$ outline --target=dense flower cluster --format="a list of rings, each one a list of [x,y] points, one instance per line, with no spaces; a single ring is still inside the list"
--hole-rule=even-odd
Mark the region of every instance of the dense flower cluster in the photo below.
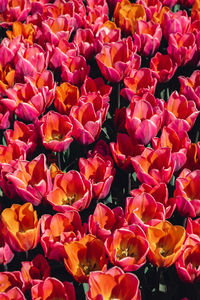
[[[200,292],[197,285],[200,281],[200,144],[199,140],[200,80],[200,0],[194,0],[79,0],[0,0],[0,7],[0,182],[0,299],[13,300],[38,299],[51,300],[55,299],[70,300],[80,299],[97,300],[121,299],[132,300],[161,299],[164,293],[167,299],[186,299],[194,287],[196,293],[193,299],[198,299]],[[178,284],[174,289],[169,284],[169,276]],[[161,282],[166,291],[160,290]]]

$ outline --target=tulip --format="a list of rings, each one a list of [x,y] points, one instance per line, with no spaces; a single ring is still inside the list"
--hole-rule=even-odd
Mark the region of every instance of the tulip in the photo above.
[[[95,235],[95,236],[103,241],[112,234],[115,229],[122,227],[126,225],[126,221],[125,221],[123,209],[120,207],[116,207],[112,210],[107,206],[102,203],[98,203],[95,209],[93,214],[89,216],[88,223],[88,227],[89,233]]]
[[[53,99],[51,96],[49,100],[48,97],[46,93],[45,94],[43,89],[38,89],[38,88],[30,81],[24,84],[15,84],[15,86],[11,89],[6,90],[6,95],[7,93],[8,98],[1,99],[1,101],[9,110],[14,111],[19,118],[25,121],[33,122],[34,120],[40,116],[51,103]]]
[[[98,29],[94,43],[95,51],[97,53],[101,52],[102,49],[104,44],[107,43],[116,42],[121,40],[121,29],[117,27],[115,23],[108,20]]]
[[[5,106],[0,103],[0,129],[3,130],[4,130],[10,127],[10,120],[12,115],[10,111]]]
[[[162,8],[162,3],[158,0],[137,0],[136,2],[144,7],[146,14],[148,22],[150,20],[152,20],[153,15],[157,13],[157,14],[160,13],[160,12]]]
[[[128,76],[132,68],[139,69],[140,65],[140,58],[135,52],[136,48],[134,48],[133,43],[130,36],[126,39],[123,39],[117,42],[108,44],[104,44],[103,48],[102,48],[101,52],[96,55],[96,59],[99,67],[104,77],[111,82],[120,82],[124,77]]]
[[[178,66],[183,66],[185,65],[192,60],[197,49],[197,47],[195,37],[193,33],[187,33],[183,34],[179,33],[174,33],[176,34],[171,34],[169,37],[169,45],[167,49],[169,55],[172,59],[173,62],[178,64]]]
[[[148,252],[149,248],[148,241],[147,243],[146,237],[142,229],[138,225],[134,225],[124,228],[116,229],[111,236],[106,239],[105,244],[106,251],[112,264],[121,267],[125,271],[134,271],[139,269],[145,264],[146,260],[146,256]]]
[[[45,300],[50,299],[54,299],[56,298],[62,300],[76,300],[75,291],[73,284],[68,282],[62,282],[55,278],[51,277],[47,277],[46,279],[39,283],[35,285],[31,288],[31,298],[32,300],[43,299]]]
[[[170,35],[173,34],[177,33],[184,34],[187,32],[188,32],[191,22],[191,21],[186,11],[184,10],[180,10],[174,13],[170,10],[168,12],[164,13],[163,18],[162,26],[163,30],[163,34],[166,40],[168,40]]]
[[[22,150],[18,144],[19,143],[13,142],[11,143],[9,143],[8,146],[0,145],[0,166],[7,164],[11,164],[17,159],[24,159],[26,158],[26,154],[23,149]]]
[[[148,193],[144,192],[140,194],[133,197],[127,197],[126,199],[125,212],[125,217],[128,223],[128,224],[133,225],[131,224],[136,224],[140,225],[143,229],[145,232],[148,226],[153,226],[160,222],[161,221],[165,220],[165,211],[164,206],[161,202],[156,202],[153,196]]]
[[[27,251],[36,247],[39,241],[40,235],[40,222],[37,217],[37,212],[33,210],[33,205],[30,203],[26,203],[22,205],[17,204],[13,204],[10,208],[5,208],[1,214],[1,217],[5,232],[5,236],[11,248],[15,251]]]
[[[37,44],[35,44],[35,45],[27,47],[28,48],[23,47],[20,52],[18,52],[15,58],[15,77],[18,82],[23,82],[25,76],[35,77],[38,72],[41,73],[45,70],[46,70],[48,63],[48,53],[45,53],[45,52],[42,47]]]
[[[125,125],[129,136],[139,144],[148,144],[151,140],[152,138],[156,136],[161,126],[161,120],[162,116],[160,108],[157,104],[158,103],[152,103],[149,101],[145,100],[141,100],[132,102],[129,109],[128,107],[126,110],[126,123]]]
[[[132,159],[132,163],[137,175],[138,179],[143,183],[145,183],[154,186],[158,184],[159,183],[167,183],[170,181],[173,174],[175,168],[175,164],[173,160],[172,162],[171,155],[171,149],[169,148],[160,148],[156,150],[147,147],[142,153],[142,154],[133,158]]]
[[[193,220],[190,218],[187,219],[187,223],[186,232],[187,236],[191,236],[191,235],[198,239],[199,237],[200,239],[200,218],[198,218],[194,220]]]
[[[70,120],[68,116],[60,115],[60,114],[53,111],[50,111],[40,119],[40,132],[42,139],[43,144],[46,149],[49,149],[55,152],[62,152],[66,151],[69,147],[74,138],[71,137],[72,131],[72,125]]]
[[[79,95],[79,91],[78,87],[74,86],[67,82],[63,82],[61,85],[56,87],[56,93],[54,103],[54,105],[57,111],[62,114],[66,114],[69,115],[70,111],[73,106],[78,104]]]
[[[44,251],[45,255],[49,259],[53,259],[59,261],[63,261],[63,259],[66,255],[64,248],[65,243],[81,239],[86,233],[87,227],[86,229],[86,224],[82,225],[82,222],[80,216],[77,211],[70,210],[64,213],[66,214],[58,213],[52,216],[46,214],[42,216],[41,221],[41,244]]]
[[[22,264],[21,273],[22,279],[24,283],[25,287],[26,290],[30,290],[31,287],[37,284],[43,280],[50,276],[50,268],[49,264],[45,258],[40,254],[37,254],[32,261],[23,261]]]
[[[174,198],[169,198],[167,185],[164,183],[160,183],[154,186],[153,187],[149,185],[144,183],[137,189],[130,191],[131,196],[135,198],[135,196],[143,194],[144,192],[150,194],[154,198],[156,202],[159,202],[164,206],[165,210],[165,219],[167,219],[171,217],[176,207],[176,202],[172,199]]]
[[[107,14],[102,6],[97,6],[99,5],[95,6],[94,5],[93,9],[88,10],[88,14],[86,18],[86,27],[90,28],[94,34],[96,34],[103,24],[108,21],[108,14]]]
[[[133,36],[134,40],[134,44],[138,47],[137,48],[138,53],[144,56],[153,56],[154,54],[158,49],[159,48],[162,36],[162,30],[159,24],[157,24],[151,21],[147,22],[140,19],[137,23],[137,28],[135,33]]]
[[[185,241],[185,246],[181,254],[175,264],[176,268],[179,278],[183,281],[191,284],[199,282],[200,278],[200,263],[199,259],[200,255],[200,240],[192,237],[190,237]]]
[[[118,27],[119,26],[124,34],[132,34],[135,32],[138,20],[146,20],[146,15],[144,7],[142,5],[129,2],[129,0],[123,0],[120,2],[118,2],[115,8],[114,13],[114,20]]]
[[[149,243],[149,249],[148,258],[152,264],[158,267],[163,267],[167,268],[171,266],[177,259],[181,253],[181,252],[185,238],[185,231],[184,227],[176,225],[172,225],[169,221],[162,221],[156,225],[148,227],[147,232],[147,239]]]
[[[110,143],[110,146],[112,154],[116,164],[118,165],[118,167],[127,172],[131,172],[133,171],[133,167],[131,162],[131,158],[137,156],[141,154],[145,148],[143,144],[138,144],[130,137],[126,134],[120,133],[118,133],[117,137],[117,141],[115,144],[114,142]]]
[[[14,123],[14,129],[7,129],[5,132],[5,136],[7,144],[9,144],[13,142],[16,142],[19,146],[21,148],[28,154],[26,155],[31,155],[35,150],[37,146],[37,135],[35,126],[32,124],[27,125],[24,123],[16,120]]]
[[[146,68],[142,68],[138,70],[133,69],[130,75],[131,76],[124,79],[124,83],[126,88],[122,90],[124,94],[121,94],[130,100],[136,95],[142,96],[146,93],[149,93],[154,94],[156,87],[157,83],[157,79],[155,77],[154,72],[150,69]]]
[[[89,234],[84,237],[78,241],[73,241],[69,243],[65,243],[64,247],[66,252],[67,256],[64,260],[65,266],[69,273],[71,273],[75,280],[79,282],[87,282],[89,277],[90,272],[101,270],[106,270],[107,266],[107,261],[106,254],[103,242],[94,236]]]
[[[191,171],[188,169],[184,169],[176,180],[176,187],[174,193],[174,197],[176,201],[177,209],[182,216],[187,217],[193,217],[200,216],[200,204],[199,189],[198,191],[200,180],[200,170]]]
[[[81,174],[74,170],[72,170],[64,174],[59,174],[55,177],[53,186],[53,190],[47,195],[47,199],[56,211],[63,212],[69,211],[70,209],[77,210],[82,210],[88,207],[90,203],[92,196],[92,186],[90,182]]]
[[[88,282],[89,284],[89,290],[87,294],[87,300],[108,299],[114,299],[135,300],[141,300],[141,294],[139,288],[139,281],[137,277],[132,273],[124,273],[122,269],[118,267],[114,267],[105,272],[99,271],[91,272]]]
[[[57,45],[59,44],[59,40],[64,39],[68,41],[70,37],[73,30],[73,26],[71,20],[65,15],[61,15],[54,18],[48,18],[42,22],[41,29],[41,33],[38,41],[40,45],[45,45],[46,42],[48,42],[52,45],[58,46]]]
[[[179,77],[180,85],[180,94],[185,96],[189,101],[192,100],[195,102],[198,109],[200,108],[200,99],[199,101],[200,93],[200,89],[199,85],[200,77],[200,72],[199,70],[195,70],[190,77],[186,77],[182,76]]]
[[[11,249],[8,243],[7,244],[7,239],[3,237],[6,236],[3,233],[3,229],[2,222],[0,222],[0,264],[4,264],[5,265],[11,262],[14,256],[14,254]]]
[[[91,158],[83,159],[85,158],[80,158],[79,161],[79,165],[80,173],[85,176],[87,180],[91,181],[92,184],[93,196],[96,199],[102,199],[106,197],[110,191],[111,185],[113,181],[116,172],[110,160],[106,160],[102,159],[100,155],[96,155]]]
[[[184,165],[186,163],[187,157],[186,158],[187,150],[191,144],[191,140],[190,140],[186,131],[183,131],[177,132],[173,129],[169,127],[163,127],[162,131],[161,136],[160,138],[155,138],[152,140],[152,144],[154,149],[157,149],[161,147],[169,147],[172,151],[172,160],[174,161],[175,165],[175,171],[177,171],[181,169]]]
[[[77,44],[79,51],[80,55],[84,56],[87,61],[92,59],[94,55],[94,35],[91,29],[88,28],[84,29],[79,28],[76,32],[76,33],[73,40],[75,44]]]
[[[177,130],[177,125],[179,128],[179,130],[188,131],[191,129],[199,113],[197,109],[194,101],[188,100],[185,96],[181,95],[178,94],[175,90],[170,96],[166,104],[166,109],[164,115],[164,121],[165,125],[169,126],[174,129]]]
[[[15,21],[19,21],[21,22],[25,21],[27,17],[30,12],[31,8],[31,4],[29,1],[21,0],[20,0],[16,2],[12,0],[7,0],[5,4],[4,0],[3,0],[4,4],[3,5],[1,17],[1,22],[5,24],[5,25],[9,25],[11,21],[11,23]]]
[[[19,160],[15,166],[15,171],[12,173],[7,173],[6,177],[12,184],[12,186],[18,194],[24,201],[30,202],[37,207],[44,199],[51,188],[52,185],[49,171],[46,164],[46,158],[43,153],[38,156],[31,161]]]
[[[100,77],[93,79],[89,77],[87,77],[84,82],[82,86],[81,87],[81,94],[82,96],[85,95],[92,93],[96,94],[100,94],[103,98],[109,99],[109,95],[111,94],[112,88],[110,85],[105,84],[104,79]],[[107,103],[109,101],[108,99]]]
[[[22,41],[27,42],[31,45],[33,44],[35,39],[36,31],[33,24],[29,23],[30,24],[24,24],[18,21],[16,21],[12,23],[13,31],[8,30],[6,33],[9,39],[11,40],[18,36],[22,37]]]
[[[83,56],[79,55],[75,56],[69,56],[69,57],[67,62],[63,62],[61,69],[61,77],[63,81],[66,81],[72,84],[72,85],[76,85],[78,86],[82,85],[87,75],[89,74],[90,68],[87,64],[85,59]]]
[[[23,284],[23,283],[21,279],[21,275],[19,271],[15,271],[11,272],[0,272],[0,283],[1,281],[0,289],[0,293],[2,293],[6,292],[10,290],[14,287],[16,287],[20,289],[21,291]]]
[[[166,82],[170,80],[173,76],[177,69],[177,64],[173,62],[168,54],[167,55],[163,55],[159,52],[157,52],[155,56],[151,59],[150,64],[150,66],[151,70],[155,72],[157,76],[159,82]]]
[[[73,106],[70,113],[70,118],[73,125],[73,131],[72,136],[79,142],[84,145],[87,145],[92,143],[96,140],[97,140],[99,136],[101,131],[102,121],[103,115],[105,118],[105,111],[104,109],[98,112],[96,112],[94,107],[92,103],[88,102],[80,104],[80,106]]]
[[[26,300],[26,299],[24,295],[21,290],[17,287],[13,287],[13,288],[5,292],[0,293],[0,299],[5,300]]]

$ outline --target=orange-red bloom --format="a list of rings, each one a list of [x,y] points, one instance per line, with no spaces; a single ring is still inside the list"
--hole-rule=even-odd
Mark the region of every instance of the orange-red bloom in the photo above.
[[[48,113],[41,118],[39,123],[41,124],[40,129],[43,144],[47,150],[48,149],[49,149],[55,152],[65,152],[73,140],[72,136],[72,128],[73,128],[72,124],[70,120],[67,116],[62,115],[53,111],[49,111]]]
[[[105,244],[106,251],[109,257],[111,264],[119,266],[125,271],[134,271],[138,269],[144,265],[146,261],[146,256],[149,250],[149,246],[144,233],[140,226],[136,225],[132,225],[124,228],[116,229],[113,234],[106,239]]]
[[[182,249],[185,238],[186,233],[184,227],[180,226],[173,225],[167,221],[163,221],[158,224],[154,226],[152,226],[147,229],[147,238],[149,242],[149,250],[148,257],[151,263],[159,267],[169,267],[176,261],[180,254]]]
[[[90,182],[81,174],[74,170],[72,170],[64,174],[59,174],[55,177],[54,181],[53,190],[47,195],[47,199],[54,209],[60,212],[64,212],[73,209],[78,210],[82,210],[88,207],[90,203],[92,196],[92,186]]]
[[[123,270],[118,267],[114,267],[105,272],[99,271],[91,272],[89,278],[89,290],[87,294],[87,299],[90,300],[120,299],[127,300],[141,300],[141,294],[139,288],[139,281],[135,274],[129,273],[124,273]]]
[[[84,237],[78,241],[73,241],[64,245],[67,256],[64,260],[64,264],[67,269],[73,276],[78,282],[87,282],[90,272],[100,270],[106,270],[108,260],[107,260],[106,256],[106,252],[104,247],[104,243],[99,239],[94,236],[89,234]]]
[[[7,173],[6,177],[12,184],[10,188],[14,188],[20,197],[25,201],[31,202],[35,206],[39,205],[46,196],[52,186],[50,172],[47,168],[46,162],[46,158],[44,154],[42,154],[37,157],[32,160],[33,161],[18,160],[15,166],[15,171],[12,173]]]
[[[1,217],[5,230],[5,235],[7,240],[14,251],[27,251],[36,247],[39,241],[40,235],[40,222],[38,221],[37,212],[33,209],[33,205],[30,203],[26,203],[22,205],[14,204],[9,208],[4,209],[1,215]]]

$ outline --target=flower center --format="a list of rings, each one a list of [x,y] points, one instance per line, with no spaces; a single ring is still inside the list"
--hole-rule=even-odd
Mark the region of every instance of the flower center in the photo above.
[[[71,194],[73,195],[65,195],[67,196],[63,199],[62,200],[62,205],[72,205],[77,199],[77,195],[75,194]]]

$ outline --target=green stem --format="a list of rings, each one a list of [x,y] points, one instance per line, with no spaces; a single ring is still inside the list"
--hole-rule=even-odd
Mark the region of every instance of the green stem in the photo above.
[[[117,85],[117,107],[120,108],[120,81]]]
[[[61,153],[59,152],[57,152],[57,163],[60,170],[61,170]]]

